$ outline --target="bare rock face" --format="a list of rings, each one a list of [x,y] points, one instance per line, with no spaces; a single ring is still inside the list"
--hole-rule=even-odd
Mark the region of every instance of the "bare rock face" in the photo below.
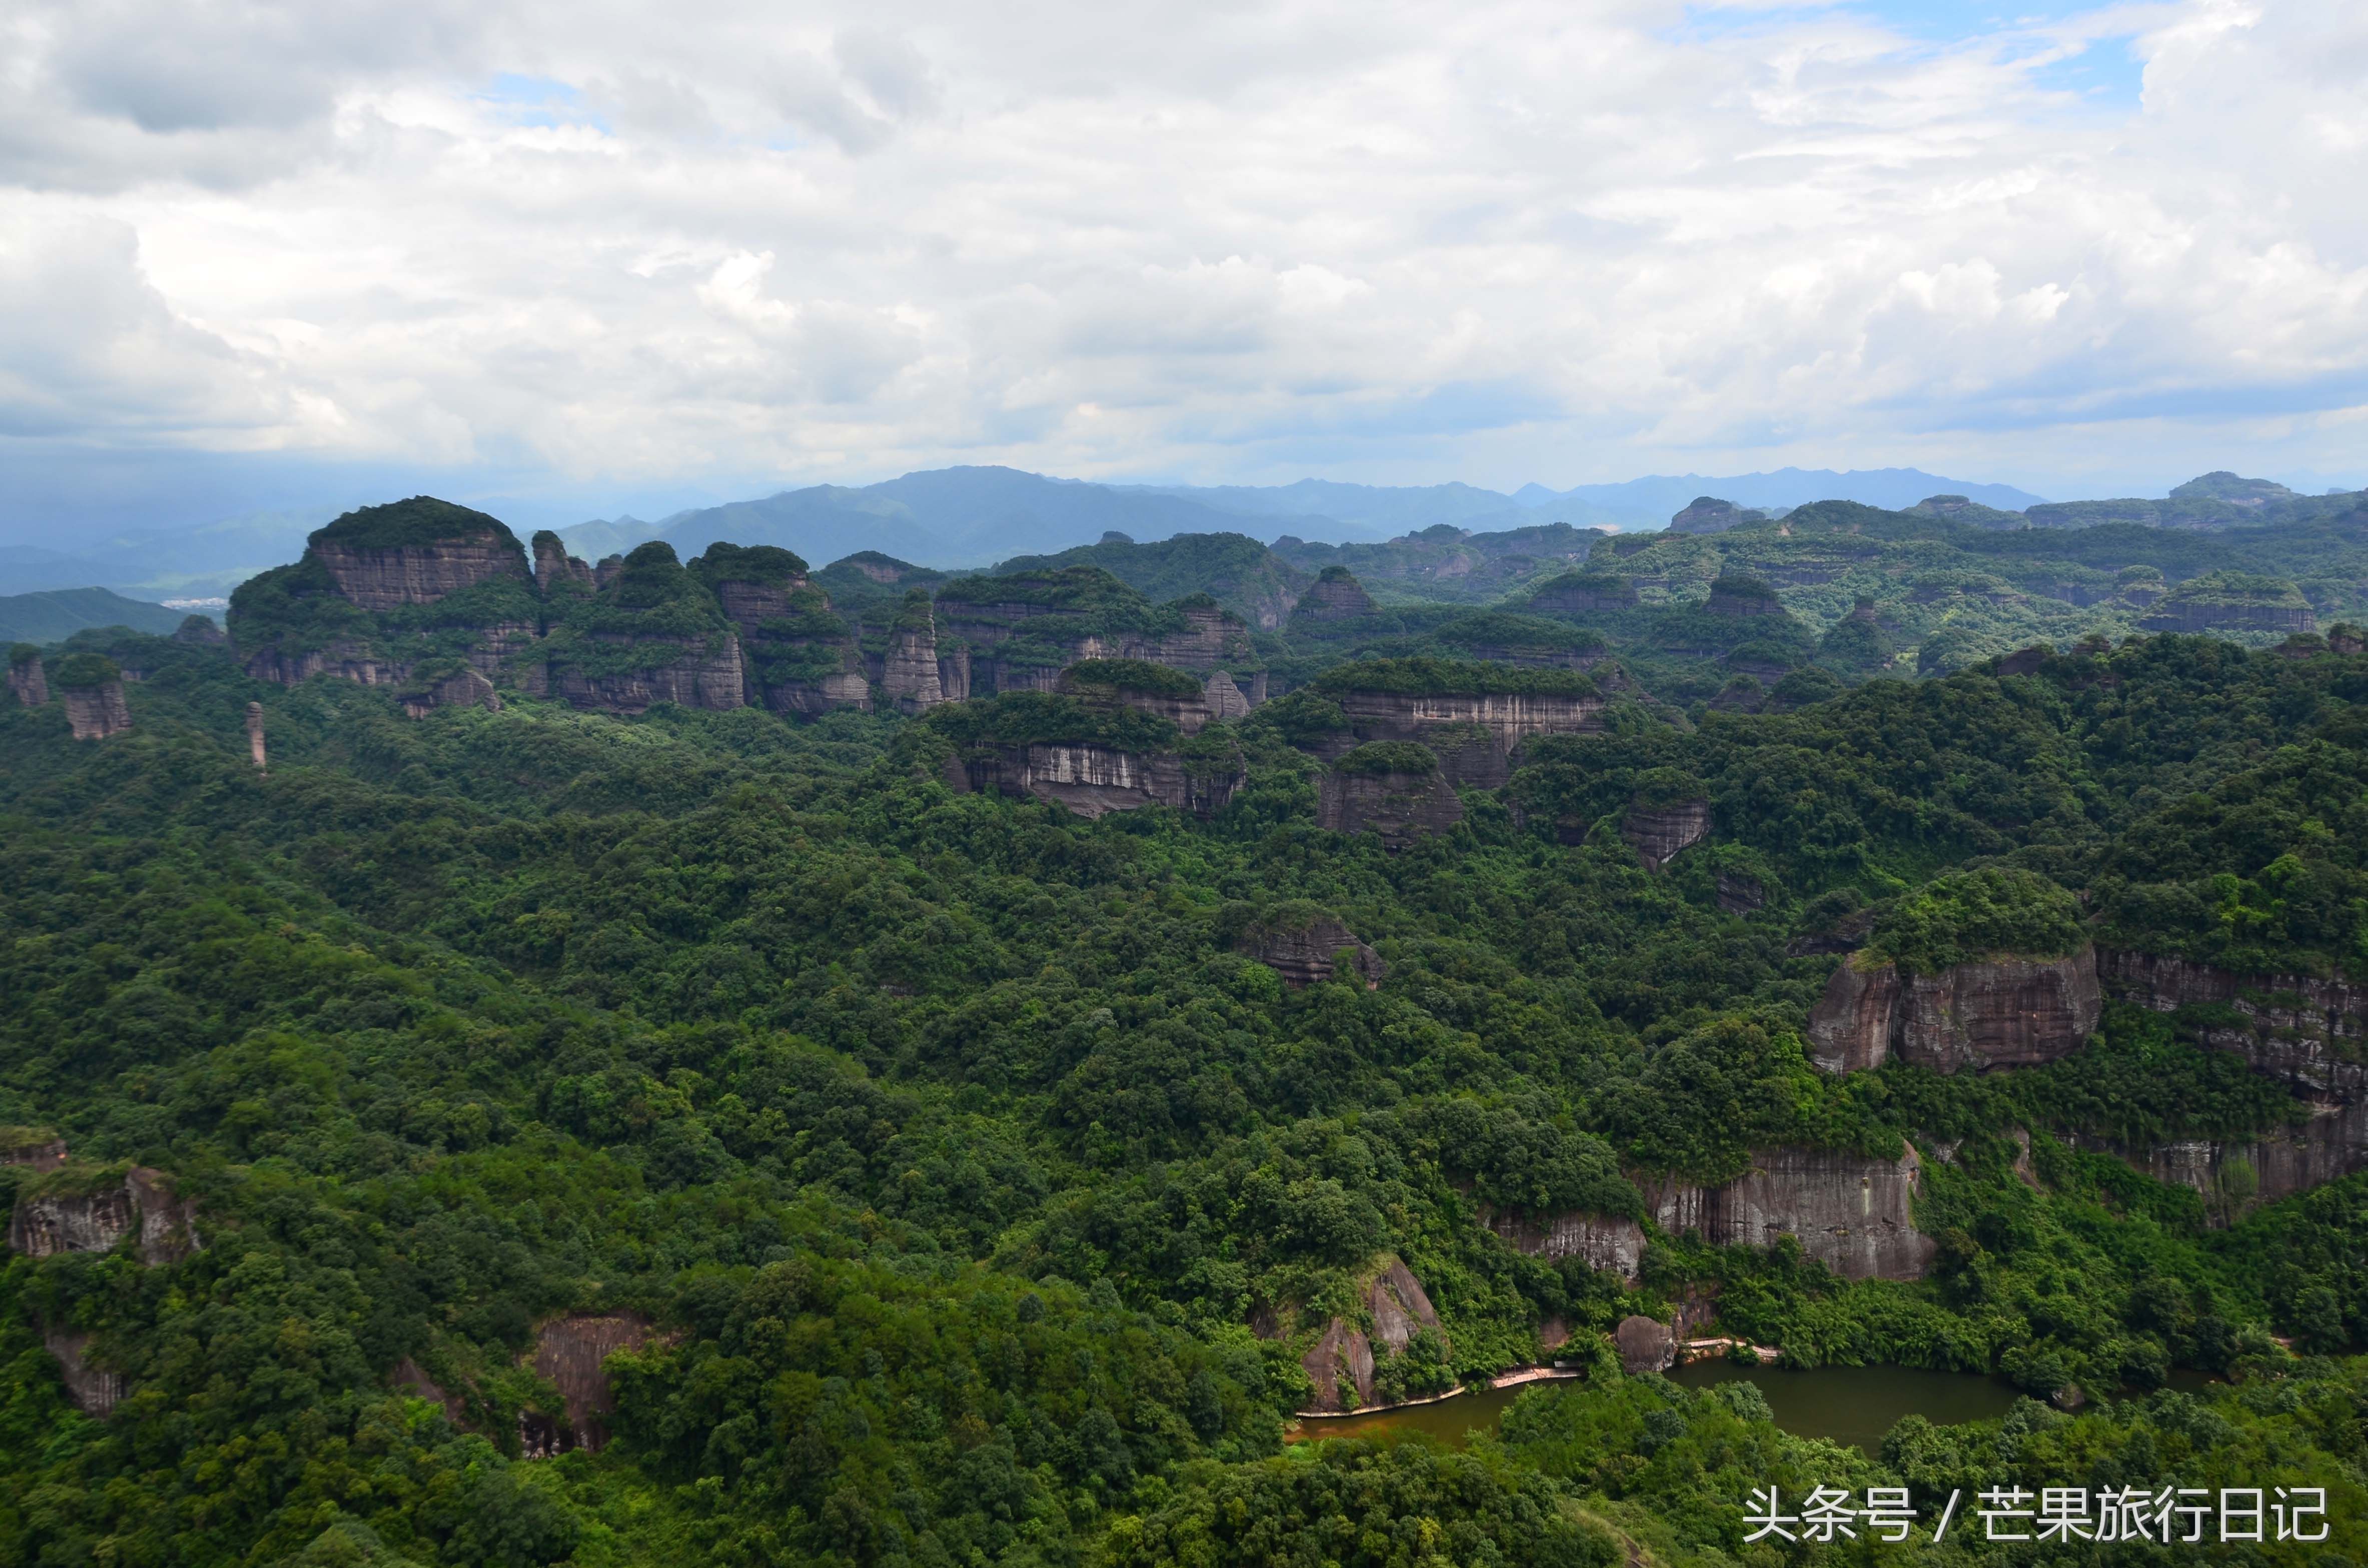
[[[1742,508],[1728,501],[1702,495],[1672,517],[1669,526],[1671,532],[1698,535],[1721,533],[1748,522],[1763,519],[1765,513]]]
[[[972,694],[973,682],[970,652],[966,645],[940,643],[939,650],[939,669],[941,692],[948,702],[968,701]]]
[[[68,1147],[64,1140],[46,1128],[7,1129],[5,1140],[0,1140],[0,1165],[26,1167],[39,1174],[63,1168],[68,1158]]]
[[[1650,870],[1659,871],[1675,855],[1707,836],[1710,824],[1709,802],[1704,800],[1689,800],[1660,807],[1634,807],[1623,819],[1621,833]]]
[[[1292,614],[1294,623],[1323,625],[1360,619],[1375,612],[1375,603],[1354,576],[1344,567],[1326,568],[1301,598]]]
[[[2368,1099],[2368,985],[2292,974],[2244,975],[2190,960],[2108,949],[2098,952],[2099,979],[2104,994],[2167,1013],[2188,1007],[2209,1009],[2192,1029],[2203,1045],[2241,1054],[2254,1072],[2275,1077],[2314,1096],[2353,1101]]]
[[[892,638],[880,679],[882,703],[912,716],[946,701],[939,666],[933,608],[925,601],[907,607]]]
[[[1344,1385],[1354,1392],[1357,1406],[1371,1404],[1374,1392],[1374,1359],[1369,1341],[1361,1330],[1348,1326],[1340,1318],[1333,1318],[1316,1345],[1302,1358],[1302,1366],[1313,1387],[1310,1409],[1320,1412],[1343,1412],[1352,1407],[1343,1396]]]
[[[326,540],[311,545],[311,551],[327,570],[343,597],[364,610],[380,611],[434,603],[453,593],[504,577],[525,578],[528,571],[512,538],[488,530],[471,530],[429,542],[384,548],[363,548]]]
[[[1876,1066],[1892,1055],[1941,1073],[2038,1065],[2078,1051],[2097,1028],[2102,1004],[2095,950],[2088,947],[2062,960],[2005,959],[1959,965],[1933,975],[1901,975],[1895,966],[1845,962],[1836,971],[1810,1020],[1811,1059],[1827,1072],[1846,1072]]]
[[[1758,579],[1723,576],[1713,582],[1704,607],[1711,614],[1741,618],[1782,615],[1784,609],[1773,590]]]
[[[1243,771],[1196,777],[1174,754],[1136,754],[1088,744],[1039,744],[996,749],[964,765],[965,781],[972,790],[994,790],[1008,795],[1031,794],[1093,820],[1110,812],[1163,804],[1206,818],[1227,803],[1247,778]]]
[[[19,1198],[10,1220],[9,1246],[18,1254],[36,1258],[74,1252],[108,1252],[128,1237],[135,1237],[142,1262],[152,1267],[176,1262],[201,1247],[194,1227],[194,1204],[175,1196],[166,1176],[153,1169],[134,1166],[122,1183],[84,1191],[60,1191]]]
[[[63,688],[64,709],[75,741],[101,740],[130,732],[133,726],[122,681],[119,676],[94,687]]]
[[[41,707],[49,701],[49,691],[43,664],[38,651],[28,646],[12,653],[7,676],[9,689],[18,702],[28,708]]]
[[[1061,672],[1053,689],[1101,708],[1122,707],[1169,721],[1187,735],[1196,734],[1216,717],[1204,689],[1190,689],[1173,692],[1144,690],[1082,678],[1087,671],[1110,668],[1101,665],[1076,665]]]
[[[1448,779],[1454,788],[1498,789],[1509,779],[1520,745],[1532,735],[1600,733],[1610,699],[1600,695],[1532,693],[1470,695],[1349,690],[1335,697],[1350,727],[1335,752],[1366,742],[1393,741],[1420,744],[1434,751]]]
[[[1385,974],[1385,967],[1376,951],[1334,917],[1323,915],[1305,926],[1263,925],[1245,934],[1239,950],[1274,969],[1294,990],[1333,979],[1337,956],[1345,950],[1351,955],[1348,963],[1370,989],[1377,988]]]
[[[1635,585],[1631,579],[1607,573],[1583,572],[1560,577],[1540,588],[1526,607],[1533,613],[1547,615],[1580,615],[1634,609],[1640,603]]]
[[[59,1365],[62,1378],[70,1400],[85,1415],[101,1420],[108,1415],[126,1393],[128,1383],[123,1374],[92,1366],[85,1358],[92,1335],[48,1328],[43,1335],[44,1346]]]
[[[533,573],[538,591],[546,598],[572,590],[588,594],[595,589],[595,575],[591,566],[580,559],[569,556],[557,534],[545,529],[536,534],[532,539]]]
[[[1732,915],[1748,915],[1764,907],[1767,902],[1767,890],[1759,879],[1747,873],[1734,870],[1721,870],[1716,876],[1716,899],[1722,910]]]
[[[1914,1228],[1911,1202],[1920,1179],[1920,1163],[1911,1146],[1896,1162],[1826,1150],[1781,1148],[1754,1151],[1752,1169],[1733,1182],[1709,1188],[1666,1177],[1646,1192],[1659,1229],[1673,1235],[1694,1231],[1712,1244],[1772,1245],[1782,1234],[1795,1235],[1805,1252],[1844,1278],[1915,1279],[1924,1276],[1936,1250],[1934,1242]]]
[[[551,694],[578,708],[628,715],[642,713],[661,701],[686,707],[722,710],[745,706],[745,667],[736,636],[728,634],[712,641],[650,636],[602,638],[644,649],[677,650],[667,662],[615,675],[589,676],[572,666],[554,667],[549,678]]]
[[[1490,1216],[1489,1227],[1523,1253],[1550,1259],[1578,1257],[1591,1269],[1614,1273],[1632,1285],[1637,1280],[1647,1239],[1642,1226],[1635,1220],[1602,1216],[1576,1210],[1534,1216],[1508,1213]]]
[[[416,694],[403,697],[403,708],[407,716],[418,720],[438,710],[447,708],[481,708],[498,711],[502,705],[491,681],[473,667],[467,667],[437,681]]]
[[[1675,1362],[1675,1336],[1669,1325],[1642,1315],[1630,1315],[1618,1324],[1613,1336],[1623,1371],[1631,1375],[1664,1371]]]
[[[1248,630],[1244,623],[1201,595],[1178,605],[1185,625],[1182,631],[1130,642],[1121,654],[1207,676],[1229,663],[1247,662],[1254,655]]]
[[[1228,722],[1246,717],[1251,710],[1250,704],[1228,672],[1220,668],[1210,674],[1204,687],[1204,698],[1212,717],[1217,722]]]
[[[565,1427],[554,1429],[529,1415],[521,1422],[521,1443],[529,1457],[543,1457],[578,1448],[596,1453],[609,1438],[605,1420],[615,1413],[615,1392],[603,1364],[609,1356],[621,1350],[639,1350],[654,1337],[653,1324],[636,1313],[574,1314],[544,1324],[530,1359],[534,1369],[558,1388],[565,1405]]]
[[[1319,777],[1317,820],[1320,826],[1348,835],[1374,831],[1390,849],[1400,849],[1417,838],[1447,832],[1464,818],[1463,802],[1443,773],[1437,768],[1426,774],[1393,772],[1381,774],[1344,773],[1328,768]]]
[[[342,639],[317,649],[290,653],[275,646],[263,648],[247,658],[243,668],[250,678],[292,687],[317,674],[366,685],[398,684],[407,678],[407,668],[360,643]]]
[[[2248,1139],[2176,1142],[2135,1152],[2098,1142],[2090,1144],[2116,1154],[2157,1180],[2191,1188],[2205,1198],[2207,1220],[2223,1227],[2252,1210],[2322,1186],[2368,1167],[2368,1101],[2356,1103],[2323,1102],[2313,1105],[2309,1119],[2295,1128]]]
[[[1415,1335],[1425,1328],[1444,1336],[1444,1331],[1423,1286],[1402,1261],[1394,1257],[1366,1288],[1365,1305],[1373,1325],[1372,1339],[1393,1355],[1403,1354]]]

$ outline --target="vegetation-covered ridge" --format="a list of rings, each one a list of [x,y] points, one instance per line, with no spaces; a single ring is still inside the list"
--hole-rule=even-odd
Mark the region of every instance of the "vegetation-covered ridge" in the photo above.
[[[1759,712],[1692,700],[1650,640],[1705,595],[1679,568],[1601,627],[1627,676],[1440,657],[1471,603],[1399,604],[1315,651],[1261,631],[1277,699],[1196,733],[1099,692],[1186,699],[1182,670],[965,702],[804,717],[662,701],[619,718],[508,684],[502,703],[405,715],[404,684],[249,678],[240,648],[92,632],[47,651],[125,671],[131,731],[77,743],[60,702],[0,701],[0,1126],[55,1131],[65,1165],[0,1165],[0,1201],[119,1205],[149,1170],[199,1244],[28,1247],[0,1265],[0,1558],[37,1562],[872,1563],[1746,1562],[1739,1513],[1751,1485],[2325,1485],[2342,1552],[2361,1551],[2368,1176],[2344,1175],[2357,1055],[2341,1037],[2290,1074],[2294,986],[2323,997],[2368,977],[2368,653],[2127,633],[1921,680],[1822,674]],[[2209,1003],[2117,992],[2059,1058],[1999,1073],[1813,1066],[1808,1020],[1853,951],[1926,974],[1974,958],[2063,956],[2087,945],[2233,980]],[[1618,1323],[1684,1322],[1779,1348],[1797,1365],[1889,1361],[1997,1375],[2034,1397],[1998,1423],[1900,1426],[1873,1458],[1787,1437],[1743,1388],[1695,1395],[1606,1360]],[[1595,695],[1600,732],[1521,737],[1503,786],[1445,790],[1453,816],[1402,839],[1327,831],[1319,814],[1369,764],[1443,766],[1470,726],[1352,747],[1340,700],[1380,695]],[[1896,1171],[1915,1149],[1921,1278],[1854,1277],[1810,1233],[1769,1247],[1707,1241],[1678,1200],[1793,1164]],[[1561,1356],[1585,1381],[1523,1396],[1497,1444],[1282,1445],[1290,1414],[1342,1387],[1336,1347],[1356,1335],[1375,1358],[1360,1401],[1474,1381]],[[1042,745],[1161,757],[1238,781],[1204,812],[1147,805],[1087,818],[1044,799],[962,789],[962,767]],[[655,546],[566,603],[585,636],[737,636],[708,581]],[[1393,1341],[1378,1283],[1401,1265],[1436,1313]],[[1742,530],[1651,542],[1618,564],[1696,562]],[[591,1367],[559,1353],[597,1322],[624,1347]],[[2282,1186],[2267,1153],[2299,1149],[2328,1164]],[[1581,1221],[1627,1253],[1544,1244]],[[247,705],[259,704],[268,770],[248,751]]]

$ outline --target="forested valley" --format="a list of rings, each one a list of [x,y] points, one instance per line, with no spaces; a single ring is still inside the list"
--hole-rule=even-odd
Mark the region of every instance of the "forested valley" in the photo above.
[[[349,515],[210,623],[15,648],[0,714],[0,1561],[30,1564],[1682,1564],[1856,1562],[1910,1549],[1937,1562],[2368,1561],[2368,646],[2350,621],[2368,570],[2358,498],[2219,532],[2102,517],[2038,529],[1831,504],[1715,533],[1535,540],[1488,584],[1368,560],[1299,560],[1231,536],[1103,547],[973,574],[717,544],[687,562],[662,541],[599,564],[425,498]],[[2330,1539],[2212,1548],[1744,1540],[1753,1488],[1993,1485],[2323,1488]],[[1999,1421],[1900,1424],[1874,1455],[1785,1434],[1748,1382],[1691,1392],[1661,1374],[1689,1340],[1809,1367],[1884,1363],[1994,1374],[2025,1396]],[[1430,1396],[1557,1367],[1470,1447],[1319,1439],[1321,1413]]]

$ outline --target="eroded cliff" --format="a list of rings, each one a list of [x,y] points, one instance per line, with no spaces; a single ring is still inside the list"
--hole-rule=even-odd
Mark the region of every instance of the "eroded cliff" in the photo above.
[[[1712,1244],[1767,1247],[1787,1233],[1798,1239],[1804,1252],[1846,1278],[1919,1278],[1927,1272],[1937,1246],[1914,1225],[1912,1204],[1920,1181],[1920,1162],[1911,1146],[1895,1160],[1816,1149],[1780,1148],[1753,1151],[1751,1169],[1734,1181],[1708,1188],[1672,1177],[1640,1183],[1658,1228],[1670,1235],[1693,1232]]]
[[[1837,968],[1810,1019],[1812,1062],[1826,1072],[1841,1073],[1874,1068],[1894,1056],[1940,1073],[2030,1066],[2059,1059],[2079,1049],[2096,1030],[2102,1007],[2097,953],[2086,945],[2067,958],[2050,960],[2005,957],[1952,966],[1934,974],[1907,974],[1893,964],[1853,955]]]

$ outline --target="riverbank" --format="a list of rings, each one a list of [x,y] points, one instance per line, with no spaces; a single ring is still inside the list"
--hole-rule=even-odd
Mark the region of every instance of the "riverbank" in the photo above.
[[[1472,1393],[1502,1391],[1538,1381],[1575,1380],[1585,1375],[1576,1369],[1528,1368],[1502,1374],[1491,1380],[1484,1390],[1466,1384],[1437,1395],[1346,1411],[1302,1411],[1293,1413],[1295,1421],[1338,1422],[1360,1419],[1426,1406],[1440,1404]]]

